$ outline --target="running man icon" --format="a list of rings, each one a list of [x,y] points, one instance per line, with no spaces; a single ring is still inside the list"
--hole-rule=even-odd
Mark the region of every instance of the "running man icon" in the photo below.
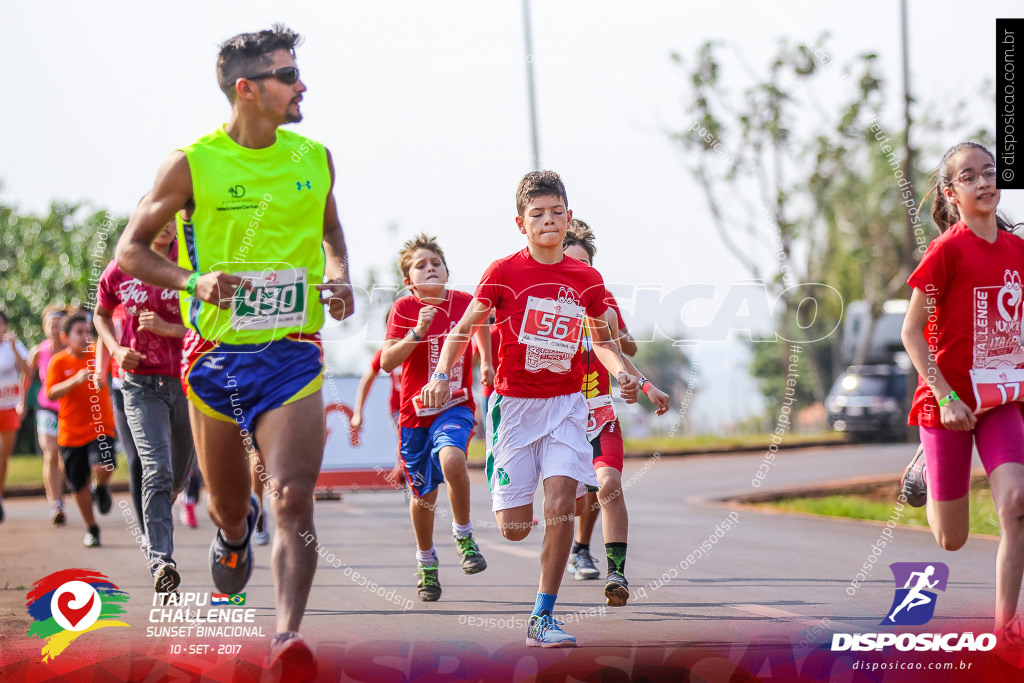
[[[937,595],[934,591],[945,591],[949,573],[948,565],[936,562],[898,562],[890,565],[894,578],[896,589],[893,601],[887,616],[880,624],[885,625],[921,625],[930,620],[934,613]]]
[[[912,572],[903,588],[910,588],[910,589],[903,601],[889,616],[889,620],[895,623],[895,616],[899,611],[905,607],[908,611],[914,607],[933,602],[932,598],[922,592],[924,588],[934,588],[938,583],[938,579],[934,582],[929,582],[928,578],[934,574],[935,569],[933,565],[929,565],[923,572]],[[914,577],[918,577],[916,585],[911,588],[910,585]]]

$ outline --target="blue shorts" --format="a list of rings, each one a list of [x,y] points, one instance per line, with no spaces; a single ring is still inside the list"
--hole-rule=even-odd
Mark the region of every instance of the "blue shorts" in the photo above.
[[[240,428],[251,432],[260,415],[320,391],[323,383],[323,352],[318,336],[297,338],[287,337],[269,343],[236,345],[210,342],[190,331],[185,338],[183,360],[182,384],[189,401],[205,414],[217,420],[236,423]]]
[[[451,446],[466,452],[475,421],[472,411],[464,406],[455,406],[437,416],[431,426],[412,428],[404,427],[400,429],[401,444],[400,453],[407,480],[414,497],[419,498],[433,492],[444,480],[440,465],[439,453],[442,448]]]

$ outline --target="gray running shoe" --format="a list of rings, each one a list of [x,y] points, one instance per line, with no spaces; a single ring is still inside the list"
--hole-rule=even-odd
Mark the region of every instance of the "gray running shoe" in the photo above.
[[[417,586],[418,592],[418,598],[422,601],[427,602],[436,601],[440,598],[442,591],[438,578],[438,561],[428,564],[418,562],[417,575],[419,578]]]
[[[604,590],[607,605],[617,607],[625,606],[629,596],[628,583],[623,575],[618,572],[609,572]]]
[[[582,549],[576,553],[571,554],[566,567],[568,572],[573,575],[576,580],[598,579],[600,576],[600,572],[596,565],[594,560],[587,549]]]
[[[465,536],[454,536],[456,546],[462,569],[465,574],[473,574],[481,572],[486,569],[487,563],[472,535],[472,534]]]
[[[209,556],[213,583],[219,592],[233,594],[242,592],[251,576],[253,569],[253,556],[251,539],[256,520],[260,513],[260,504],[255,496],[251,495],[250,511],[247,520],[248,527],[245,542],[239,547],[230,547],[223,539],[222,533],[219,529],[211,545]]]
[[[926,462],[922,443],[918,448],[913,458],[902,473],[900,482],[901,490],[909,505],[916,508],[925,506],[927,499]]]

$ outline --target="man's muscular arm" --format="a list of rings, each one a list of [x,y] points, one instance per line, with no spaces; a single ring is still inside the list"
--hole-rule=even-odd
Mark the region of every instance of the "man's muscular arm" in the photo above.
[[[122,270],[152,285],[177,290],[185,290],[191,273],[151,249],[151,245],[156,236],[178,212],[193,202],[192,178],[186,155],[180,151],[175,151],[159,170],[152,190],[138,205],[116,247],[115,257]],[[227,273],[214,272],[201,275],[196,286],[196,296],[203,301],[225,308],[229,306],[236,290],[243,285],[242,278]]]

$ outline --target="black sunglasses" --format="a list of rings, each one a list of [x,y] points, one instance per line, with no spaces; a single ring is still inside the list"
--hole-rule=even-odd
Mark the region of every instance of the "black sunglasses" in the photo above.
[[[290,85],[295,84],[299,78],[299,72],[297,67],[293,66],[287,66],[272,70],[258,73],[250,76],[242,77],[248,80],[255,80],[267,78],[275,78],[282,83]]]

